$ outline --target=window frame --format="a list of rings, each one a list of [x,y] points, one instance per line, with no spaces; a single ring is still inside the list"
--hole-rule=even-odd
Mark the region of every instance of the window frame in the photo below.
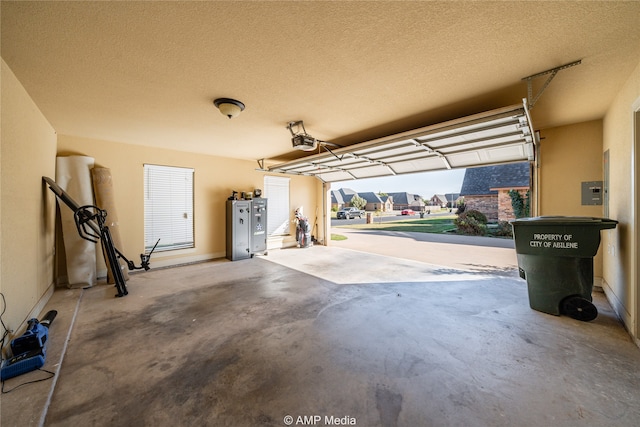
[[[195,185],[195,169],[186,167],[160,165],[144,163],[143,168],[144,180],[144,243],[146,251],[150,251],[160,238],[155,251],[159,252],[195,248],[195,240],[194,199]]]

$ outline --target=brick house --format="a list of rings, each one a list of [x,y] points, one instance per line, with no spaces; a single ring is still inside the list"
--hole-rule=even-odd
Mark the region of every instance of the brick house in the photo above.
[[[515,218],[511,204],[511,199],[508,193],[511,190],[517,190],[524,196],[530,188],[530,164],[526,162],[473,168],[466,169],[460,194],[464,199],[467,210],[474,209],[484,213],[490,222],[507,221]]]
[[[392,197],[393,203],[393,210],[413,209],[415,211],[423,211],[425,206],[424,202],[420,196],[404,192],[399,192],[397,193],[388,193],[389,196]]]
[[[448,207],[449,208],[456,207],[458,203],[462,200],[459,193],[448,193],[444,194],[434,194],[429,201],[429,206],[439,206],[442,208]]]
[[[379,195],[373,192],[362,192],[357,195],[362,198],[367,202],[364,208],[365,211],[372,211],[374,212],[379,210],[384,211],[385,204],[384,203]]]
[[[524,199],[529,188],[529,186],[525,187],[509,186],[511,187],[499,188],[492,188],[492,190],[498,191],[498,221],[508,221],[516,218],[515,217],[512,205],[511,198],[509,195],[509,190],[517,190]]]
[[[330,190],[331,200],[331,206],[333,210],[338,210],[344,207],[352,207],[351,201],[353,197],[357,196],[363,198],[366,202],[364,210],[373,212],[378,211],[387,212],[393,210],[393,198],[389,196],[381,196],[373,192],[364,192],[360,193],[348,188],[340,188],[339,190]]]
[[[429,201],[429,205],[432,206],[446,207],[447,205],[447,200],[444,194],[434,194]]]
[[[331,198],[331,204],[332,208],[339,209],[346,207],[351,207],[350,202],[352,198],[358,194],[358,193],[353,190],[346,188],[341,188],[338,190],[330,190]]]
[[[391,196],[385,195],[383,196],[379,196],[382,201],[383,204],[381,210],[384,212],[389,212],[393,210],[393,199]]]
[[[464,199],[459,193],[447,193],[444,195],[447,202],[447,207],[452,208],[454,208],[458,206]]]

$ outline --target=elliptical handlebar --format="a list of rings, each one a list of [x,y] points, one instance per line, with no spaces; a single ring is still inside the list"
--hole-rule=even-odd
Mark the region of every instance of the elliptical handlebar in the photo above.
[[[93,205],[85,205],[77,208],[74,212],[74,221],[80,237],[91,242],[95,243],[99,240],[102,226],[106,217],[106,211],[103,210]],[[89,227],[91,231],[88,230]]]

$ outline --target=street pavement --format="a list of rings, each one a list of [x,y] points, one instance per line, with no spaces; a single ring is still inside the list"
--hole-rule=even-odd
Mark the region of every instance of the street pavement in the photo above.
[[[409,216],[404,216],[399,213],[401,211],[385,212],[379,216],[375,214],[374,215],[373,219],[375,223],[389,222],[403,220],[419,219],[419,215],[417,214]],[[366,215],[360,218],[346,219],[340,219],[334,218],[330,221],[332,226],[342,226],[354,224],[366,224]],[[450,216],[452,212],[446,211],[439,211],[425,216],[425,218],[432,218],[437,217]]]

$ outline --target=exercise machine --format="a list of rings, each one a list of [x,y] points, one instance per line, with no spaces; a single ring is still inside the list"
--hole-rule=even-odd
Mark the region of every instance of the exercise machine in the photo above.
[[[126,258],[115,246],[109,228],[106,224],[107,211],[93,205],[89,205],[81,206],[73,200],[69,194],[58,185],[55,181],[48,177],[43,177],[43,179],[48,185],[52,192],[69,208],[73,211],[75,224],[80,237],[91,242],[96,243],[101,240],[103,249],[113,277],[117,291],[116,297],[121,297],[128,294],[126,283],[120,266],[119,259],[124,260],[129,270],[136,270],[143,269],[147,272],[150,268],[149,265],[151,256],[158,244],[160,239],[156,243],[149,254],[140,254],[141,262],[140,266],[136,266],[134,262]]]

